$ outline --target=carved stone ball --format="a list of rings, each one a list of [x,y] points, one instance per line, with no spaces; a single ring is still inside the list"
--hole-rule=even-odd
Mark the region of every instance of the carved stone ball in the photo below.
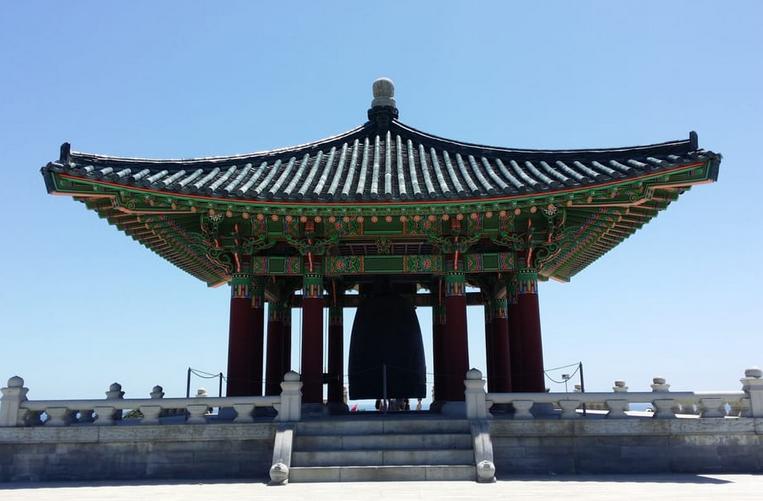
[[[466,374],[466,379],[473,380],[481,380],[482,378],[482,372],[475,368],[471,368]]]
[[[288,371],[284,376],[284,381],[293,382],[299,381],[301,376],[297,373],[293,371]]]
[[[24,383],[24,379],[18,376],[12,376],[8,381],[7,386],[10,388],[19,388],[23,387]]]
[[[495,481],[495,465],[491,461],[485,460],[481,460],[477,465],[477,480],[480,482],[491,482]]]
[[[112,392],[117,392],[122,390],[122,386],[118,383],[112,383],[109,388],[109,391]]]
[[[615,386],[620,388],[625,387],[625,381],[620,380],[616,380],[614,383]]]
[[[271,479],[271,483],[274,484],[283,485],[288,481],[289,469],[285,464],[279,462],[271,466],[269,473]]]
[[[754,367],[746,370],[745,371],[745,377],[755,378],[759,379],[763,376],[763,372],[760,368]],[[9,384],[10,386],[10,382],[9,380]]]
[[[653,378],[653,384],[662,385],[663,385],[666,383],[666,379],[662,377],[657,377]]]

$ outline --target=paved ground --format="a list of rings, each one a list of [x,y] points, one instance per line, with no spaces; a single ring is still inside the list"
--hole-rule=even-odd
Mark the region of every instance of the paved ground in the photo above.
[[[506,499],[517,500],[563,499],[567,501],[615,500],[619,501],[642,500],[702,500],[706,499],[763,500],[763,476],[745,475],[620,475],[614,476],[581,476],[527,477],[503,480],[493,484],[478,484],[470,482],[415,482],[294,484],[283,487],[270,487],[260,483],[231,481],[198,483],[172,483],[162,482],[111,484],[100,483],[80,484],[0,484],[0,497],[3,501],[28,500],[40,501],[95,500],[122,501],[156,500],[213,501],[222,499],[257,500],[363,501],[376,499],[413,500],[425,499],[464,500]]]

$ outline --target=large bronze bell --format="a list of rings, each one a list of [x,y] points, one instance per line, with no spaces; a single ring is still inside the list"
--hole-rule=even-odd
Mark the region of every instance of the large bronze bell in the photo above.
[[[392,291],[387,287],[376,287],[358,306],[353,325],[350,346],[348,374],[349,384],[349,398],[354,399],[377,399],[385,396],[389,398],[424,398],[426,394],[426,369],[422,337],[414,304],[407,298]]]

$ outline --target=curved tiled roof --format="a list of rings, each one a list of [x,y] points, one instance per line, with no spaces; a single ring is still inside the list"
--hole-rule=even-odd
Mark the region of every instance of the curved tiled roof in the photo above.
[[[449,140],[424,133],[391,118],[385,125],[371,121],[344,134],[304,145],[244,155],[180,160],[158,160],[113,157],[70,151],[68,144],[63,144],[61,160],[48,164],[43,170],[94,180],[170,193],[207,196],[257,202],[267,201],[346,203],[377,201],[413,201],[432,202],[453,199],[460,200],[551,192],[561,189],[593,187],[600,184],[654,173],[687,163],[706,160],[715,154],[698,149],[696,135],[692,133],[689,139],[627,148],[571,150],[533,150],[492,147]]]

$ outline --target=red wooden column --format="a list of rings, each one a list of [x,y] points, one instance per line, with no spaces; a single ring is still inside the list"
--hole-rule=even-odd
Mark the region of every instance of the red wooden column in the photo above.
[[[511,366],[508,316],[507,315],[507,300],[504,296],[503,298],[494,298],[492,302],[492,340],[489,350],[493,355],[488,359],[492,361],[492,373],[490,377],[494,378],[494,383],[489,391],[502,392],[512,392]]]
[[[259,396],[263,395],[263,369],[264,335],[264,281],[262,277],[253,277],[251,288],[252,292],[250,313],[251,317],[251,345],[249,354],[250,372],[250,381],[248,387],[248,395]]]
[[[266,365],[266,395],[279,395],[281,392],[280,383],[285,372],[283,365],[284,337],[284,323],[283,315],[285,306],[280,299],[272,301],[268,304],[267,356]]]
[[[446,320],[444,345],[444,366],[443,370],[444,384],[444,400],[449,401],[465,401],[465,395],[464,380],[469,367],[467,321],[465,286],[465,278],[463,272],[454,270],[446,273],[445,278],[445,298]]]
[[[323,403],[323,310],[324,306],[323,291],[323,279],[319,264],[314,258],[311,264],[305,261],[305,269],[310,270],[305,273],[303,278],[302,325],[301,369],[303,386],[303,403]],[[308,267],[312,265],[312,270]]]
[[[433,287],[434,303],[432,307],[433,355],[434,390],[432,398],[437,402],[445,400],[445,382],[443,375],[445,368],[445,356],[444,349],[445,345],[444,341],[445,337],[446,313],[441,288],[442,281],[437,281]]]
[[[493,314],[493,304],[492,291],[482,291],[485,298],[484,310],[485,320],[485,343],[486,365],[487,389],[491,392],[495,391],[494,358]]]
[[[282,356],[282,369],[284,374],[292,370],[292,314],[291,299],[287,298],[283,303],[282,332],[283,341]]]
[[[519,325],[522,353],[524,381],[522,391],[535,392],[544,392],[545,388],[539,307],[537,284],[537,270],[529,269],[519,269],[517,276],[517,308],[519,312]]]
[[[327,399],[328,403],[337,404],[343,404],[343,364],[344,354],[343,347],[343,311],[342,296],[335,294],[332,300],[333,304],[329,308],[328,347],[328,378]]]
[[[521,340],[520,323],[520,313],[517,302],[516,283],[513,279],[507,286],[507,304],[510,368],[512,387],[512,391],[525,391],[524,375]]]
[[[227,377],[226,396],[240,396],[249,395],[250,383],[252,378],[251,363],[250,357],[253,343],[252,335],[253,317],[252,313],[251,278],[250,273],[234,273],[231,282],[231,293],[229,331]]]

